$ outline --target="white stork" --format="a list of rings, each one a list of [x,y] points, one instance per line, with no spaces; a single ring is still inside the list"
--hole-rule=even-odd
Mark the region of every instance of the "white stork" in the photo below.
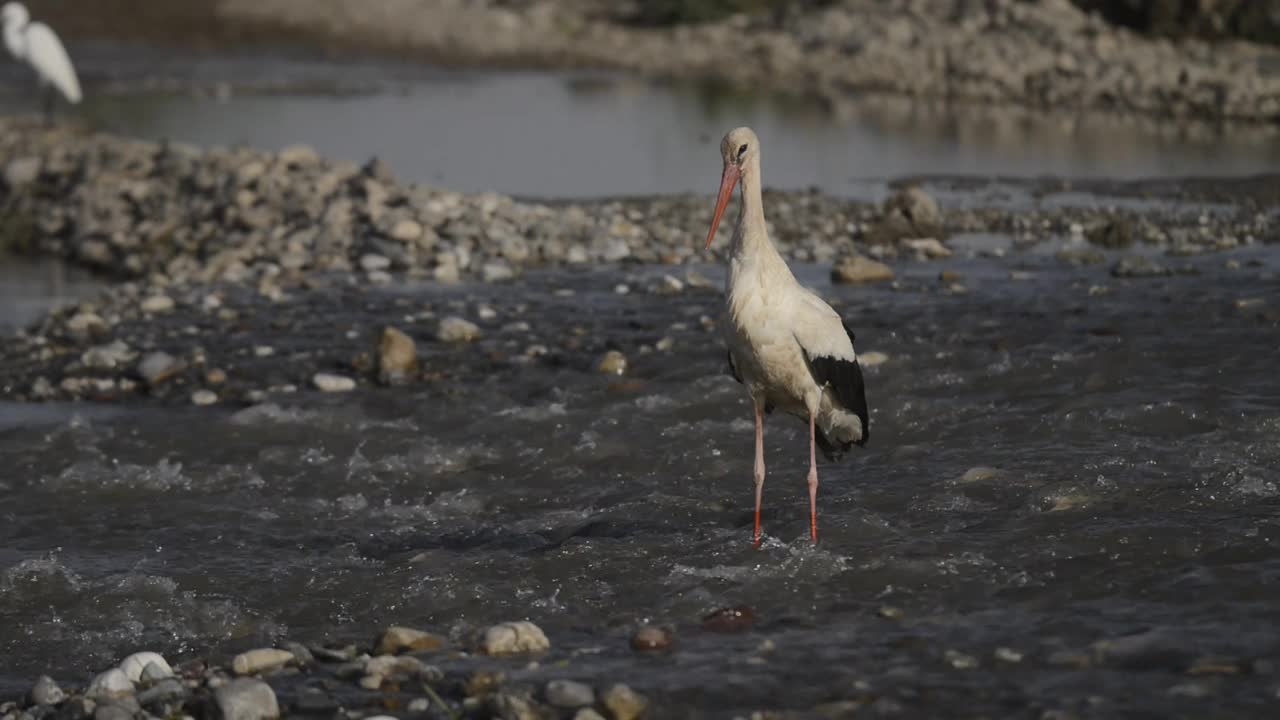
[[[52,122],[53,97],[46,87],[51,85],[61,92],[68,102],[74,104],[79,103],[82,97],[80,86],[73,66],[59,38],[46,24],[31,21],[28,11],[20,2],[7,2],[0,11],[5,45],[16,60],[27,62],[33,69],[45,94],[44,109],[46,122]]]
[[[868,414],[862,375],[854,348],[854,333],[827,303],[799,283],[768,237],[762,202],[759,140],[751,129],[743,127],[727,132],[720,146],[724,172],[706,246],[709,250],[723,213],[737,182],[742,184],[740,215],[730,245],[726,298],[729,320],[726,331],[730,372],[750,393],[755,415],[755,515],[753,541],[758,548],[761,541],[760,507],[765,474],[763,452],[763,418],[775,408],[809,421],[810,444],[808,482],[812,541],[817,542],[816,496],[818,485],[815,449],[820,448],[828,459],[835,460],[854,445],[864,445],[869,436]]]

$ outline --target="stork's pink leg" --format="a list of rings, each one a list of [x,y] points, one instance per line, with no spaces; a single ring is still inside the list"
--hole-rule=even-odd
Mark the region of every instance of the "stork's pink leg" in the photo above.
[[[755,493],[755,507],[753,541],[753,546],[757,548],[761,545],[761,515],[762,491],[765,475],[763,447],[763,410],[758,404],[755,408],[755,458],[754,471]]]
[[[816,461],[815,415],[811,412],[809,425],[810,435],[810,467],[808,477],[808,482],[810,505],[811,534],[812,542],[816,544],[818,539],[817,532],[816,499],[818,484]]]

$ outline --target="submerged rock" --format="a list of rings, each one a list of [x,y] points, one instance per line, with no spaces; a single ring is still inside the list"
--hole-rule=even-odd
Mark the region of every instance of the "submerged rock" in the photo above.
[[[505,622],[491,627],[482,634],[481,651],[489,655],[502,655],[543,652],[550,648],[550,641],[538,626],[528,621]]]
[[[53,679],[46,675],[38,678],[29,693],[30,700],[33,704],[50,706],[59,704],[66,699],[66,694]]]
[[[231,681],[215,691],[216,702],[224,720],[271,720],[281,716],[275,693],[267,683],[253,678],[240,678]]]
[[[277,668],[294,661],[293,654],[285,650],[274,648],[263,648],[248,651],[238,655],[233,659],[232,666],[233,671],[239,675],[249,675]]]
[[[418,372],[418,355],[415,341],[397,328],[386,327],[380,341],[378,350],[379,366],[379,382],[388,385],[400,385],[411,381]]]
[[[553,680],[548,682],[544,690],[544,696],[548,704],[558,708],[573,709],[595,704],[595,694],[591,686],[584,683],[568,680]]]
[[[396,655],[402,652],[417,652],[441,649],[444,645],[444,640],[438,636],[426,632],[399,626],[392,626],[387,629],[378,640],[375,651],[380,655]]]
[[[851,255],[843,258],[834,265],[831,274],[832,282],[840,284],[865,284],[892,281],[896,275],[888,265],[861,255]]]
[[[641,628],[632,635],[630,642],[632,649],[639,651],[654,651],[670,649],[672,642],[672,634],[664,628],[650,626]]]
[[[609,687],[602,693],[601,700],[603,704],[610,713],[613,720],[635,720],[643,715],[648,706],[648,702],[646,698],[632,690],[629,686],[619,683]]]

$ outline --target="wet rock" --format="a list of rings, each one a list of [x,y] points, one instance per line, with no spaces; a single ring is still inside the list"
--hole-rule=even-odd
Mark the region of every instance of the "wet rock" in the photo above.
[[[993,654],[994,658],[999,661],[1012,664],[1021,662],[1023,659],[1023,653],[1007,647],[997,647]]]
[[[402,676],[425,680],[438,680],[443,676],[438,668],[427,664],[417,658],[410,655],[380,655],[368,659],[363,663],[362,671],[366,678],[374,678],[378,680],[372,683],[374,687],[379,686],[383,680],[397,676]]]
[[[882,352],[876,351],[868,351],[870,352],[860,353],[857,356],[858,363],[861,367],[866,368],[875,367],[888,361],[888,355]]]
[[[122,340],[117,339],[109,343],[91,348],[81,355],[81,361],[86,367],[99,369],[112,370],[124,367],[136,357],[136,353]]]
[[[979,666],[977,658],[968,654],[953,650],[947,650],[944,654],[944,658],[948,665],[956,669],[962,670],[973,669]]]
[[[913,252],[918,259],[942,259],[952,256],[952,251],[936,239],[931,238],[908,239],[902,241],[902,245]]]
[[[490,697],[490,705],[494,716],[503,720],[543,720],[543,716],[539,711],[537,704],[530,698],[513,692],[501,691]]]
[[[42,675],[36,681],[29,693],[30,700],[33,704],[50,706],[62,703],[66,698],[66,694],[53,679],[46,675]]]
[[[171,379],[182,370],[182,363],[176,358],[162,351],[155,351],[144,356],[137,366],[137,373],[139,377],[152,387],[160,386]]]
[[[891,243],[904,239],[937,238],[943,235],[940,209],[933,197],[918,187],[909,187],[899,191],[886,200],[884,207],[884,216],[868,233],[868,240],[873,243]]]
[[[150,314],[158,314],[167,313],[173,311],[175,307],[175,302],[168,295],[153,295],[146,298],[140,303],[139,307],[142,312]]]
[[[403,652],[417,652],[437,650],[444,647],[444,640],[438,636],[425,632],[401,626],[392,626],[387,629],[379,639],[376,645],[376,652],[380,655],[396,655]]]
[[[592,708],[581,708],[573,715],[573,720],[607,720],[598,712]]]
[[[215,691],[215,700],[224,720],[269,720],[281,716],[274,691],[263,681],[251,678],[239,678],[228,683]]]
[[[437,331],[437,339],[446,343],[462,343],[474,341],[480,337],[480,330],[478,326],[471,322],[459,317],[452,316],[441,319]]]
[[[11,188],[16,189],[35,182],[38,178],[42,168],[42,160],[37,157],[21,157],[11,161],[5,166],[4,178],[7,185]]]
[[[672,635],[667,629],[651,626],[638,629],[632,636],[630,643],[632,649],[639,651],[657,651],[669,649],[673,641]]]
[[[379,382],[388,385],[400,385],[411,381],[418,372],[418,356],[415,342],[406,334],[394,327],[386,327],[384,331],[378,348],[379,366]]]
[[[173,672],[166,662],[148,662],[140,675],[140,681],[144,686],[148,686],[172,677]]]
[[[54,717],[58,720],[83,720],[92,716],[97,706],[95,701],[84,696],[74,695],[62,703]]]
[[[172,669],[164,657],[157,653],[144,651],[131,654],[121,661],[119,667],[131,681],[135,682],[141,681],[144,670],[153,663],[161,674],[160,679],[173,676]]]
[[[702,626],[706,630],[714,632],[731,633],[744,631],[752,626],[755,621],[754,611],[750,607],[740,606],[739,607],[725,608],[717,610],[704,617]]]
[[[137,697],[139,703],[144,706],[152,706],[179,701],[186,697],[187,691],[182,682],[171,677],[165,679],[161,679],[150,688],[139,693]]]
[[[213,391],[206,389],[199,389],[191,393],[191,403],[198,406],[207,406],[215,404],[219,401],[218,395]]]
[[[1166,267],[1145,256],[1129,256],[1123,258],[1114,265],[1111,271],[1112,276],[1119,278],[1141,278],[1160,277],[1172,275],[1172,271]]]
[[[648,706],[648,702],[646,698],[632,690],[629,686],[619,683],[609,687],[602,693],[601,698],[603,704],[614,720],[636,720],[643,715]]]
[[[1091,228],[1086,231],[1086,236],[1091,244],[1112,249],[1126,248],[1134,244],[1137,234],[1134,229],[1132,222],[1126,219],[1114,219],[1102,224]]]
[[[568,680],[552,680],[545,685],[544,694],[547,703],[555,707],[569,709],[593,705],[595,701],[595,694],[591,686],[579,682]]]
[[[481,651],[489,655],[503,655],[544,652],[550,648],[550,641],[538,626],[528,621],[505,622],[491,627],[484,631],[481,643]]]
[[[66,323],[65,327],[74,339],[80,342],[85,342],[104,333],[107,328],[105,321],[98,315],[92,312],[80,312],[71,317]]]
[[[1176,631],[1163,628],[1155,628],[1147,631],[1093,643],[1094,657],[1100,662],[1128,669],[1143,670],[1159,669],[1180,671],[1186,668],[1194,656],[1193,650],[1187,647]]]
[[[96,700],[115,698],[133,694],[135,690],[134,684],[121,668],[113,668],[98,675],[94,678],[86,692],[87,696]]]
[[[314,375],[312,381],[314,387],[322,392],[330,393],[349,392],[355,390],[356,384],[355,379],[341,375],[321,372]]]
[[[889,266],[881,262],[859,255],[851,255],[843,258],[833,266],[831,276],[832,282],[840,284],[865,284],[890,281],[894,280],[894,273]]]
[[[626,373],[628,368],[628,361],[626,356],[618,350],[612,350],[605,353],[597,365],[598,372],[609,375],[622,375]]]
[[[93,714],[93,720],[133,720],[134,716],[132,709],[115,703],[106,703],[97,705]]]
[[[981,466],[977,466],[966,470],[960,479],[961,483],[974,483],[987,482],[995,479],[1000,476],[1000,471],[996,468]]]
[[[262,648],[241,653],[234,658],[232,664],[233,671],[239,675],[246,675],[258,673],[274,669],[294,661],[293,654],[285,650],[274,648]]]

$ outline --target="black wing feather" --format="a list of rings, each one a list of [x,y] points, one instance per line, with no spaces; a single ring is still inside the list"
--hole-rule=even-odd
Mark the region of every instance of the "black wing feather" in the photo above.
[[[826,356],[811,357],[803,352],[810,371],[818,383],[829,387],[835,398],[844,408],[853,413],[862,421],[862,436],[856,444],[863,446],[869,439],[869,417],[866,399],[864,382],[860,367],[855,360],[847,360]],[[816,438],[827,457],[837,458],[843,451],[848,449],[848,445],[842,446],[833,442],[828,438],[823,436]],[[848,325],[842,321],[842,325],[852,344],[856,335]]]

